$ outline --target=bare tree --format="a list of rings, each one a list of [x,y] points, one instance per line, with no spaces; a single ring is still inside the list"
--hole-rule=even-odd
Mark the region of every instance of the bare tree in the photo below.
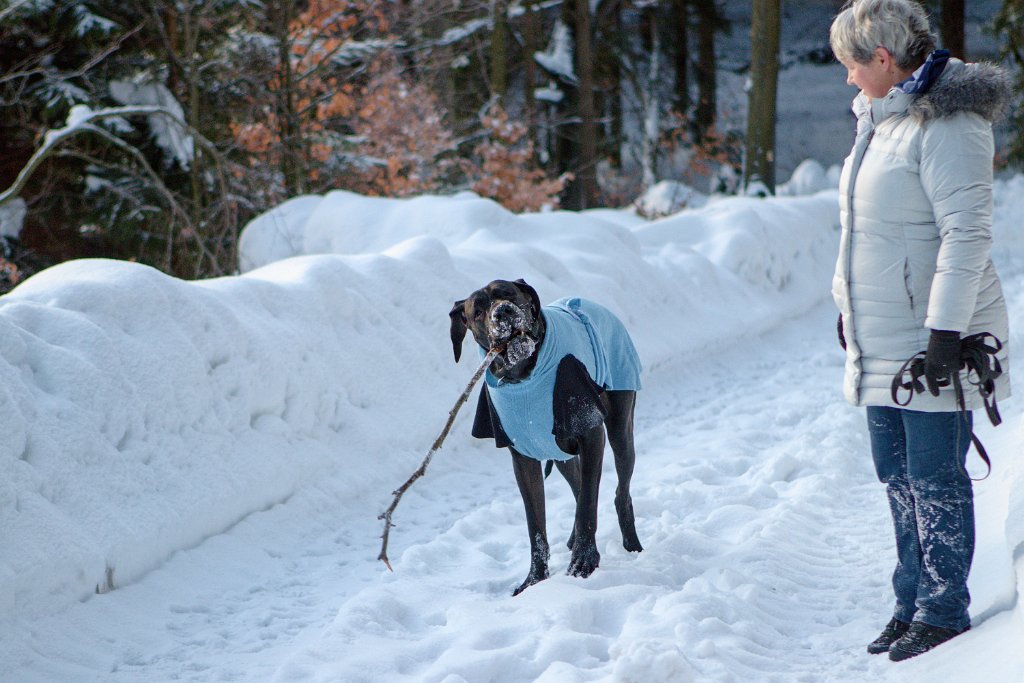
[[[491,13],[493,28],[491,36],[490,65],[491,93],[503,99],[508,85],[508,48],[507,44],[508,30],[508,0],[492,0]]]
[[[965,12],[965,0],[941,0],[940,21],[940,39],[943,47],[949,50],[954,58],[965,59],[966,53],[964,26]]]
[[[539,138],[537,134],[538,116],[535,88],[537,84],[537,72],[534,54],[540,49],[542,31],[540,10],[537,6],[540,0],[527,0],[524,4],[524,13],[522,23],[522,30],[524,58],[523,62],[524,74],[524,114],[531,139],[535,147],[539,145]]]
[[[717,59],[715,51],[716,34],[721,28],[723,23],[715,0],[691,0],[695,6],[698,19],[698,59],[696,73],[699,92],[695,120],[695,126],[698,139],[702,139],[715,125],[717,117]]]
[[[748,83],[748,112],[746,146],[744,162],[744,187],[748,189],[757,182],[763,183],[769,193],[773,193],[775,184],[775,133],[781,0],[754,0],[751,31],[752,59]]]
[[[645,23],[649,33],[649,45],[647,77],[637,90],[643,102],[644,114],[643,118],[641,152],[642,186],[646,190],[656,184],[659,147],[661,132],[661,99],[660,95],[662,75],[662,46],[659,31],[658,13],[656,5],[649,5],[644,8]]]
[[[675,77],[674,106],[677,112],[685,116],[690,108],[689,79],[689,64],[690,60],[689,43],[689,13],[691,0],[672,0],[671,13],[671,23],[674,47],[674,73]]]
[[[579,81],[576,93],[577,113],[579,120],[578,128],[579,150],[575,172],[576,208],[587,208],[599,205],[599,191],[596,174],[598,141],[598,128],[596,120],[594,100],[593,38],[590,5],[590,0],[574,0],[574,9],[576,49],[575,54],[575,66]]]

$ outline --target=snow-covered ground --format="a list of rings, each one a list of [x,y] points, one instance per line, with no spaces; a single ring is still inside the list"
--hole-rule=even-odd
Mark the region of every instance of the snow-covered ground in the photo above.
[[[1024,411],[1018,398],[1001,404],[1005,425],[978,429],[995,462],[992,476],[977,485],[979,545],[971,578],[973,630],[931,654],[896,665],[863,652],[892,611],[888,577],[895,559],[883,487],[873,479],[862,412],[841,398],[842,355],[834,338],[835,313],[828,293],[838,235],[835,191],[808,196],[722,199],[648,224],[625,211],[515,215],[472,195],[392,200],[343,193],[297,198],[252,224],[244,237],[245,275],[202,282],[180,282],[141,265],[106,261],[70,262],[40,273],[0,300],[0,550],[0,680],[7,681],[645,681],[1024,681],[1024,609],[1017,597],[1024,584]],[[633,490],[643,554],[621,549],[610,498],[615,473],[608,457],[598,534],[602,567],[586,581],[563,575],[573,507],[567,485],[555,476],[548,483],[548,530],[553,541],[552,578],[512,598],[530,563],[525,523],[507,452],[471,438],[466,409],[430,469],[398,506],[389,551],[395,573],[379,564],[381,512],[427,451],[474,367],[452,363],[447,314],[452,302],[493,278],[527,278],[546,301],[574,293],[600,301],[622,315],[646,364],[636,423],[638,458]],[[997,183],[995,253],[1011,306],[1012,348],[1021,348],[1024,313],[1024,176]]]

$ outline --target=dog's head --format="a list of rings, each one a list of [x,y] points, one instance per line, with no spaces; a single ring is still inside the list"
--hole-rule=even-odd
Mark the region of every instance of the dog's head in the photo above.
[[[543,341],[544,327],[539,298],[535,290],[523,280],[514,281],[496,280],[470,294],[466,299],[455,302],[450,313],[453,350],[456,363],[460,359],[463,341],[467,330],[471,332],[478,345],[487,350],[496,349],[500,351],[489,368],[494,376],[505,381],[519,381],[528,376],[536,361],[535,350]]]

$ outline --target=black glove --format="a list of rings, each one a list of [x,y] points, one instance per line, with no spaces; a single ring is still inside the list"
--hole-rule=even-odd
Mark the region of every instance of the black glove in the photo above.
[[[839,343],[843,350],[847,350],[847,345],[845,340],[842,314],[840,313],[838,318],[837,325],[837,330]]]
[[[960,333],[955,331],[936,330],[932,329],[926,353],[924,371],[927,386],[931,394],[936,397],[940,395],[939,387],[949,385],[952,374],[959,371],[961,346]]]

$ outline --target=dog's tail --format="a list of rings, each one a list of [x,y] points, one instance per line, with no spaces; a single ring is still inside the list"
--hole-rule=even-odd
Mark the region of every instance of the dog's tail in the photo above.
[[[545,479],[550,476],[554,466],[554,460],[547,460],[545,464],[544,475]]]

